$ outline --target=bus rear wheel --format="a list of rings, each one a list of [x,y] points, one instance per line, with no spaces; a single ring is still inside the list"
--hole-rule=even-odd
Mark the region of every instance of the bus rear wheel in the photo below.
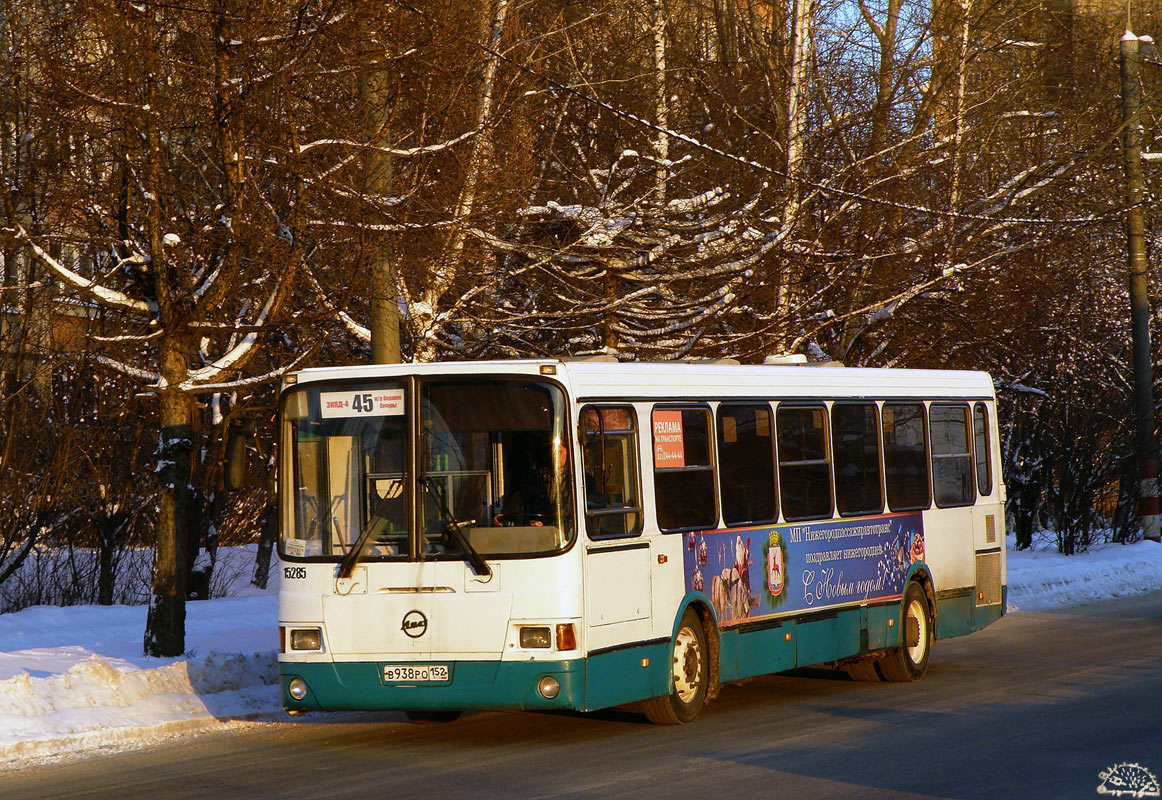
[[[843,669],[853,681],[880,682],[880,676],[876,664],[876,660],[862,660],[844,665]]]
[[[645,700],[642,707],[647,718],[653,723],[672,725],[692,722],[699,714],[705,702],[709,684],[709,652],[705,632],[699,615],[692,609],[687,609],[682,617],[672,643],[671,654],[670,692],[666,695]]]
[[[901,644],[876,664],[883,680],[894,682],[919,681],[926,673],[934,635],[933,619],[924,590],[919,583],[910,582],[905,590],[902,606]]]

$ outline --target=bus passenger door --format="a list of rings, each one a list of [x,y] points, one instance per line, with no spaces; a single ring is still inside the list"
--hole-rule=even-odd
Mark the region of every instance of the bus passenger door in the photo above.
[[[640,667],[640,655],[634,652],[634,646],[650,641],[652,628],[652,558],[650,541],[641,538],[643,525],[636,411],[630,405],[590,405],[581,409],[579,429],[584,473],[586,546],[584,571],[585,617],[585,648],[588,656],[586,705],[590,708],[606,707],[644,696],[648,672]]]
[[[642,540],[621,543],[613,542],[591,543],[586,549],[585,584],[586,693],[585,706],[590,710],[609,707],[652,695],[650,660],[640,647],[650,640],[652,627],[651,611],[652,591],[650,542]]]
[[[589,651],[630,644],[649,639],[651,630],[651,604],[652,593],[650,545],[648,541],[640,540],[626,543],[604,543],[587,547],[586,611]]]

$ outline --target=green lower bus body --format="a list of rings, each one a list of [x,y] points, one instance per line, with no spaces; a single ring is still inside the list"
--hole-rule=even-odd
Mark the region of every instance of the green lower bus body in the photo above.
[[[553,661],[459,661],[451,663],[451,677],[447,683],[415,684],[386,684],[382,679],[384,662],[281,662],[279,666],[284,707],[289,711],[342,710],[454,711],[480,709],[594,711],[669,693],[669,639],[623,647],[576,659]],[[802,617],[763,619],[718,633],[718,680],[723,682],[841,660],[898,646],[899,624],[900,604],[892,603],[831,610]],[[975,632],[1004,616],[1008,587],[1002,587],[1002,603],[977,607],[971,592],[937,599],[936,632],[938,640]],[[536,686],[544,676],[555,677],[561,688],[553,699],[542,697]],[[299,701],[288,694],[288,684],[296,677],[306,682],[307,694]]]

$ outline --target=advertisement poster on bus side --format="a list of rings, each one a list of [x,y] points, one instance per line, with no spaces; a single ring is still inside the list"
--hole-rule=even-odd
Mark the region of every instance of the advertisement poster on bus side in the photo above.
[[[681,410],[654,410],[652,416],[652,424],[654,448],[654,465],[656,469],[671,468],[680,468],[685,466],[685,448]]]
[[[703,591],[711,598],[721,626],[771,615],[818,610],[844,604],[896,599],[902,595],[906,574],[912,563],[925,559],[922,514],[917,512],[858,519],[789,524],[748,529],[685,534],[684,563],[688,590]]]

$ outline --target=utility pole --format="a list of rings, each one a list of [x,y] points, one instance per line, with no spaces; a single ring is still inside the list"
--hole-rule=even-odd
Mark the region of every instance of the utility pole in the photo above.
[[[395,254],[386,239],[386,234],[372,234],[375,238],[368,284],[370,312],[371,364],[401,363],[400,318],[396,287],[397,265]],[[363,31],[361,72],[359,76],[359,87],[361,103],[367,114],[366,135],[367,141],[374,144],[387,139],[387,134],[390,129],[391,95],[382,46],[372,44],[373,38],[368,31]],[[388,198],[394,187],[394,166],[390,155],[369,149],[364,166],[368,174],[368,191],[378,199]],[[376,223],[385,221],[379,212],[372,217]]]
[[[1128,275],[1132,329],[1132,355],[1135,392],[1136,440],[1139,486],[1139,523],[1144,538],[1160,541],[1157,466],[1157,443],[1154,424],[1154,410],[1149,325],[1148,270],[1145,243],[1145,225],[1143,209],[1143,184],[1141,160],[1140,86],[1139,82],[1140,40],[1128,27],[1120,42],[1123,126],[1123,152],[1126,177],[1126,220]]]

